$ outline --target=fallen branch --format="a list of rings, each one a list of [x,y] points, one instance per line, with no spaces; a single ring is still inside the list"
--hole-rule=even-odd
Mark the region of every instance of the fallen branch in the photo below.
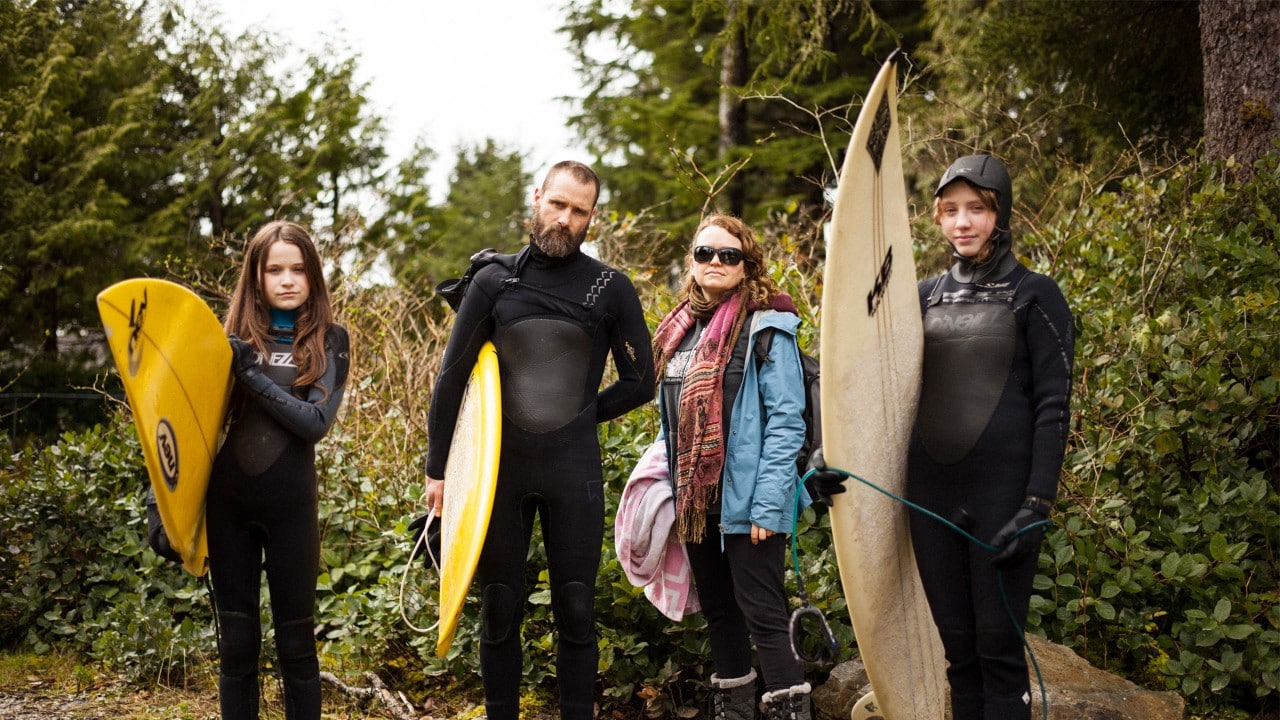
[[[416,720],[417,716],[412,705],[403,696],[398,697],[392,693],[375,673],[369,672],[365,675],[370,683],[370,687],[356,687],[348,685],[333,674],[328,672],[321,672],[320,677],[322,681],[330,684],[346,695],[362,698],[370,698],[378,700],[391,714],[394,720]]]

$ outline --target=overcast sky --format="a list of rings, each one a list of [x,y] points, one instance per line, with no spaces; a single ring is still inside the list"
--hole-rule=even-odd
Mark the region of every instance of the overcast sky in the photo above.
[[[223,28],[235,34],[250,28],[267,31],[298,48],[323,50],[326,37],[337,38],[358,56],[358,78],[369,82],[368,98],[387,121],[389,154],[393,162],[405,158],[420,135],[438,155],[429,178],[434,199],[440,199],[459,144],[477,144],[490,137],[507,148],[527,151],[527,166],[539,181],[545,167],[564,158],[590,160],[562,124],[571,108],[555,98],[581,95],[567,40],[555,30],[563,21],[562,0],[184,0],[189,6],[200,4],[221,14]]]

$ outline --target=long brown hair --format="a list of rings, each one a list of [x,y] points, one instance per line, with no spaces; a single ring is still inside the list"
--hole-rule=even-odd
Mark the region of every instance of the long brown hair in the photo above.
[[[266,342],[270,335],[270,304],[263,290],[263,277],[270,249],[277,242],[289,243],[300,250],[309,291],[307,300],[298,309],[294,327],[293,355],[299,372],[294,384],[295,389],[307,388],[321,378],[327,369],[324,342],[329,326],[333,324],[333,313],[320,258],[310,234],[300,224],[284,221],[273,221],[261,227],[245,245],[242,270],[224,324],[225,330],[252,344],[259,353],[265,354]]]

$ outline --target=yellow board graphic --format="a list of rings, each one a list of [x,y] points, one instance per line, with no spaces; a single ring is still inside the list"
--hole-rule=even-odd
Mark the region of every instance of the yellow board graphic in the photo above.
[[[907,457],[919,392],[923,338],[897,118],[896,63],[892,56],[880,70],[860,111],[839,178],[826,259],[821,320],[821,409],[826,464],[855,474],[899,496],[905,496]],[[911,543],[907,507],[851,479],[846,492],[835,497],[831,513],[833,540],[852,624],[881,716],[889,720],[941,720],[944,716],[947,690],[943,650],[918,574]]]
[[[231,351],[222,325],[204,301],[188,289],[171,282],[154,279],[130,279],[111,286],[97,295],[98,307],[141,441],[146,465],[165,531],[173,548],[181,554],[185,570],[199,577],[207,571],[207,548],[204,515],[206,493],[231,390]]]
[[[484,343],[470,377],[456,424],[445,473],[444,502],[441,520],[441,553],[438,656],[444,658],[452,644],[457,626],[484,543],[496,489],[501,443],[501,398],[498,360],[493,343]]]

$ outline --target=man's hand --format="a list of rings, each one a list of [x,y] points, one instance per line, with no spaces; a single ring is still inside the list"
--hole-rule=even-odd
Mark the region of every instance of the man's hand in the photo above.
[[[433,512],[436,517],[441,517],[443,512],[444,492],[444,481],[441,479],[436,479],[428,477],[425,479],[424,496],[424,501],[427,512]]]

